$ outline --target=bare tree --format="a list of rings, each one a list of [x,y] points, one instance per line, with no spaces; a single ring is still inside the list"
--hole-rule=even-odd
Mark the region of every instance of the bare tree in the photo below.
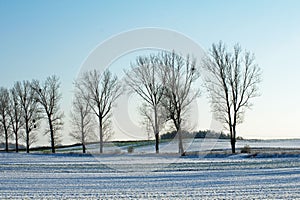
[[[230,133],[232,153],[235,153],[236,135],[236,126],[243,122],[245,110],[253,105],[249,101],[255,97],[259,96],[258,89],[258,85],[261,81],[261,70],[254,62],[254,55],[247,51],[243,52],[239,44],[234,46],[233,52],[229,52],[221,41],[217,44],[213,44],[212,47],[210,57],[204,63],[204,67],[207,71],[209,75],[206,79],[206,84],[211,100],[212,109],[219,121],[227,125]]]
[[[110,120],[109,120],[111,113],[113,105],[116,100],[121,94],[121,86],[119,83],[117,76],[113,76],[111,72],[107,70],[104,71],[102,75],[98,70],[93,70],[91,71],[85,72],[82,76],[78,81],[76,85],[77,89],[79,89],[83,95],[86,101],[88,101],[93,113],[97,116],[99,124],[100,153],[103,153],[103,145],[104,137],[105,131],[104,133],[105,127],[109,127]]]
[[[34,130],[35,128],[36,130],[39,124],[39,120],[41,119],[40,115],[40,111],[38,105],[38,103],[35,97],[36,95],[34,91],[31,86],[31,83],[28,81],[24,81],[22,82],[16,82],[14,86],[14,90],[15,90],[20,102],[22,113],[22,117],[24,121],[25,136],[26,144],[26,152],[29,153],[29,149],[31,144],[36,141],[36,136]]]
[[[182,138],[182,128],[184,117],[188,110],[192,102],[198,97],[200,93],[199,89],[192,90],[192,85],[199,77],[199,73],[196,68],[196,60],[192,59],[192,61],[188,55],[185,60],[183,57],[173,52],[172,53],[166,52],[161,53],[161,64],[163,71],[163,75],[162,77],[165,89],[164,90],[164,95],[162,103],[164,108],[168,115],[168,118],[173,121],[175,127],[178,135],[179,143],[179,153],[184,156],[185,154]]]
[[[5,140],[5,151],[8,152],[8,143],[9,133],[9,129],[11,125],[9,114],[10,110],[10,98],[8,89],[1,87],[0,90],[0,123],[2,124],[2,128],[4,132]]]
[[[39,104],[40,104],[44,111],[44,114],[47,119],[49,127],[46,131],[45,134],[49,134],[50,132],[50,138],[52,153],[55,153],[55,147],[58,143],[60,141],[60,137],[59,132],[62,129],[63,125],[63,119],[64,115],[60,108],[60,101],[62,97],[62,96],[59,90],[60,88],[60,82],[58,77],[54,75],[47,77],[43,84],[39,84],[41,83],[37,80],[32,81],[32,87],[35,92],[36,92],[36,99]]]
[[[22,117],[22,109],[20,99],[17,92],[16,85],[10,90],[10,110],[9,114],[11,122],[11,127],[13,134],[14,132],[15,144],[15,151],[17,152],[19,151],[19,147],[18,147],[20,135],[19,134],[20,131],[23,127],[24,123],[23,123],[24,121]]]
[[[153,130],[155,137],[156,142],[155,145],[156,153],[159,153],[159,117],[158,108],[161,102],[163,95],[164,86],[160,78],[161,76],[158,57],[157,55],[152,55],[148,56],[139,56],[134,63],[131,64],[131,70],[126,72],[126,82],[130,89],[130,92],[135,92],[143,99],[145,103],[149,105],[152,110],[153,118],[150,113],[142,112],[144,116],[153,122],[152,124]]]
[[[71,122],[73,126],[72,132],[70,132],[70,136],[76,140],[76,141],[81,142],[83,150],[83,153],[86,153],[86,145],[87,141],[91,139],[94,135],[94,130],[95,122],[93,117],[91,114],[91,108],[89,104],[89,99],[84,99],[84,96],[81,95],[80,91],[76,90],[75,93],[75,97],[73,101],[71,115]]]

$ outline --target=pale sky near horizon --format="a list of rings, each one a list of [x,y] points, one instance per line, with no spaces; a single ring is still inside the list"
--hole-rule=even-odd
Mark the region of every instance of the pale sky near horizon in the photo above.
[[[11,87],[15,81],[21,80],[42,79],[52,74],[56,74],[61,78],[63,97],[62,105],[66,116],[69,116],[72,92],[72,82],[76,77],[84,60],[95,47],[112,36],[128,30],[146,27],[153,27],[172,30],[185,35],[199,44],[204,50],[208,51],[211,45],[221,40],[226,43],[229,47],[237,42],[244,48],[253,52],[256,57],[256,62],[261,68],[263,72],[263,81],[260,86],[261,96],[253,101],[254,105],[252,109],[246,112],[245,121],[238,129],[239,136],[247,138],[300,138],[300,127],[298,126],[300,117],[300,96],[298,87],[300,86],[300,1],[284,0],[212,0],[208,1],[191,0],[187,1],[171,0],[159,1],[161,0],[143,1],[134,0],[122,1],[112,0],[102,1],[64,0],[60,1],[16,0],[0,0],[0,86]],[[199,117],[202,123],[199,128],[204,129],[209,129],[211,116],[210,109],[204,94],[199,101],[205,114]],[[64,134],[68,134],[66,126]]]

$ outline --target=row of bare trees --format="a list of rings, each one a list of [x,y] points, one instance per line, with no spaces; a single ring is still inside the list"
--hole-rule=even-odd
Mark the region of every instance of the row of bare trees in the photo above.
[[[179,136],[179,152],[184,155],[184,148],[182,142],[182,125],[185,114],[190,104],[198,95],[200,91],[192,91],[192,83],[199,77],[199,73],[196,68],[196,62],[188,57],[184,58],[174,52],[162,52],[156,55],[142,56],[137,58],[136,63],[131,65],[131,69],[126,72],[125,85],[129,90],[129,92],[135,92],[145,101],[140,111],[148,119],[153,129],[156,141],[155,149],[159,154],[159,136],[160,128],[168,121],[172,121],[174,124]],[[70,135],[79,142],[81,142],[83,147],[83,152],[86,152],[86,144],[89,137],[94,136],[95,121],[93,120],[96,116],[98,123],[100,146],[100,153],[103,153],[103,142],[109,133],[107,131],[110,126],[111,111],[114,103],[121,94],[123,90],[116,76],[114,76],[107,70],[102,73],[96,70],[92,70],[84,73],[75,81],[75,95],[71,117],[74,129]]]
[[[254,62],[254,55],[247,51],[242,51],[240,45],[236,44],[231,52],[227,49],[225,44],[220,41],[218,44],[213,44],[208,56],[201,60],[201,66],[196,66],[196,60],[192,59],[188,56],[185,58],[173,52],[164,52],[154,55],[142,56],[138,57],[131,67],[130,71],[126,71],[126,81],[131,91],[139,95],[145,101],[140,110],[142,115],[150,122],[155,136],[156,143],[155,147],[157,154],[159,151],[159,133],[162,125],[171,120],[177,132],[178,138],[179,153],[185,155],[182,139],[182,125],[191,104],[200,94],[199,86],[192,88],[193,83],[200,77],[200,69],[205,75],[203,76],[205,89],[207,90],[213,112],[218,120],[225,125],[225,128],[230,132],[232,152],[235,153],[236,134],[236,126],[243,122],[245,110],[252,107],[250,100],[255,97],[259,96],[258,89],[258,85],[261,81],[261,73],[260,69]]]
[[[117,77],[108,70],[102,72],[95,70],[88,71],[82,74],[74,83],[74,96],[72,105],[71,118],[72,126],[70,134],[74,139],[82,144],[84,154],[86,150],[86,143],[96,137],[94,130],[98,127],[99,133],[100,153],[103,153],[104,141],[111,136],[111,117],[114,104],[126,87],[129,92],[138,94],[143,102],[140,112],[152,128],[155,138],[155,151],[159,153],[160,130],[168,123],[177,130],[179,154],[184,155],[183,134],[186,131],[184,125],[188,118],[188,112],[192,103],[200,94],[200,86],[195,85],[201,74],[200,72],[205,72],[203,76],[205,88],[207,89],[212,109],[217,119],[226,126],[231,136],[231,142],[232,152],[235,153],[236,134],[236,126],[243,122],[245,110],[251,107],[251,99],[258,96],[258,85],[262,79],[260,69],[254,62],[254,55],[247,51],[243,51],[239,45],[235,45],[231,53],[223,43],[219,42],[218,44],[213,44],[209,54],[197,65],[196,60],[188,55],[184,57],[174,52],[161,52],[144,56],[139,56],[131,65],[129,70],[125,71],[125,87],[123,88]],[[18,141],[20,133],[25,135],[27,153],[31,144],[36,140],[35,130],[40,126],[41,119],[45,118],[48,124],[48,128],[44,133],[49,135],[53,154],[55,151],[55,147],[60,138],[60,131],[63,125],[63,113],[60,108],[61,93],[59,92],[60,86],[59,79],[55,76],[50,76],[43,82],[36,80],[30,81],[16,82],[12,89],[0,88],[0,127],[4,135],[6,143],[5,151],[8,151],[8,139],[11,132],[15,138],[16,150],[18,152]]]
[[[30,145],[37,141],[37,131],[41,124],[43,118],[48,122],[48,127],[45,131],[45,135],[49,135],[50,137],[52,152],[55,153],[55,146],[59,141],[59,130],[61,130],[63,123],[63,113],[60,109],[61,92],[59,92],[60,84],[58,77],[54,76],[48,76],[44,82],[40,82],[39,80],[16,82],[11,89],[0,87],[0,114],[1,130],[4,134],[5,140],[5,151],[8,151],[8,140],[11,136],[15,141],[15,149],[17,153],[19,150],[18,144],[20,139],[25,140],[26,146],[26,152],[29,153]]]
[[[201,76],[200,71],[204,72],[205,88],[207,89],[212,109],[217,119],[225,125],[229,131],[231,136],[231,140],[232,152],[235,153],[236,133],[236,126],[243,121],[245,110],[251,107],[250,99],[259,95],[257,91],[260,80],[260,70],[254,62],[254,57],[249,51],[242,51],[240,46],[236,45],[231,53],[221,41],[220,42],[217,44],[213,44],[209,56],[205,57],[201,62],[201,66],[197,66],[196,61],[188,55],[184,57],[174,52],[161,52],[144,56],[138,56],[135,61],[131,63],[130,69],[125,71],[125,87],[129,92],[137,94],[143,102],[140,108],[140,113],[145,120],[148,128],[152,127],[153,133],[155,137],[155,147],[156,153],[159,153],[159,147],[160,131],[169,121],[177,132],[179,153],[184,155],[185,151],[183,143],[183,132],[186,131],[184,126],[191,104],[200,94],[200,87],[195,86],[196,80]],[[83,144],[83,150],[85,153],[85,147],[86,139],[91,129],[92,122],[90,114],[94,114],[98,120],[100,144],[100,153],[103,153],[103,139],[105,135],[104,130],[109,126],[112,106],[123,90],[116,76],[114,76],[107,70],[102,74],[95,70],[84,73],[75,83],[75,99],[73,105],[73,122],[75,129],[71,135]]]

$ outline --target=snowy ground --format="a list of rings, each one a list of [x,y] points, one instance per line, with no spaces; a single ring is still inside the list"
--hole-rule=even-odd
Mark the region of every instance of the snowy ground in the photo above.
[[[151,154],[134,154],[104,155],[84,156],[76,154],[58,154],[54,155],[48,154],[0,153],[0,199],[119,199],[300,199],[300,156],[276,158],[247,158],[243,155],[237,155],[220,158],[210,158],[196,157],[180,158],[172,154],[166,154],[159,156]]]
[[[280,140],[237,140],[236,147],[238,151],[246,145],[249,145],[253,149],[276,149],[280,148],[285,149],[298,149],[300,152],[300,139],[295,139],[291,140],[287,139]],[[203,139],[196,139],[192,138],[184,141],[185,149],[189,152],[209,152],[213,150],[226,150],[230,152],[230,140],[218,139],[219,138],[211,139],[207,138]],[[150,145],[141,145],[137,142],[138,146],[137,148],[134,144],[130,145],[118,146],[114,146],[113,143],[108,143],[104,149],[104,152],[109,153],[126,153],[129,146],[134,147],[134,153],[155,153],[155,148],[154,143]],[[160,153],[178,153],[178,140],[174,139],[169,142],[162,142],[160,145]],[[95,143],[97,144],[88,145],[86,150],[90,153],[99,153],[99,143]],[[81,147],[76,146],[76,147],[58,150],[58,151],[63,152],[82,152]]]

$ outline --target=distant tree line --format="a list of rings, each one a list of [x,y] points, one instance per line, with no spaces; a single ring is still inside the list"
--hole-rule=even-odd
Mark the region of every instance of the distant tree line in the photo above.
[[[229,133],[217,132],[209,130],[203,130],[205,131],[199,130],[201,131],[193,132],[184,132],[184,136],[188,138],[212,138],[225,139],[229,139],[231,138]],[[170,131],[172,132],[168,132],[161,135],[161,139],[163,140],[168,139],[173,139],[176,137],[177,133],[176,131]],[[243,137],[239,136],[238,138],[237,136],[237,140],[243,140]]]

